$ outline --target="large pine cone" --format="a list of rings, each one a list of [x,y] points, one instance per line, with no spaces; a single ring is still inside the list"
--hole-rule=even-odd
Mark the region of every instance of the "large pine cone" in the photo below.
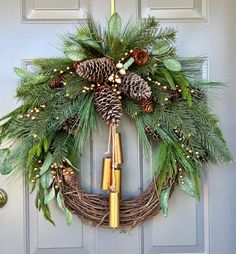
[[[94,99],[95,107],[97,111],[108,125],[113,124],[119,124],[121,119],[122,113],[122,106],[121,102],[116,93],[113,92],[112,87],[111,87],[107,85],[102,85],[104,86],[97,87],[94,94]]]
[[[128,72],[120,78],[122,79],[121,85],[121,89],[124,94],[129,97],[138,101],[143,100],[141,99],[146,99],[150,98],[152,94],[151,89],[151,88],[145,80],[141,77],[135,73],[131,72]]]
[[[110,75],[116,72],[116,67],[112,59],[107,57],[101,57],[103,58],[92,59],[76,63],[76,71],[79,76],[85,79],[93,82],[102,83],[107,82]]]

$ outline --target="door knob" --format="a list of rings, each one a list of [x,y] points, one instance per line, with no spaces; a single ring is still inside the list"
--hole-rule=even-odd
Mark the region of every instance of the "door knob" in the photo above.
[[[7,201],[7,196],[6,192],[2,189],[0,189],[0,208],[4,207],[6,205]]]

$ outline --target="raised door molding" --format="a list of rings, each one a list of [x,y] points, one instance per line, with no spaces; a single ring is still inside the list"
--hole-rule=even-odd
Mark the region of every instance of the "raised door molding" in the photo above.
[[[149,16],[153,16],[161,20],[174,22],[172,21],[207,21],[208,17],[208,0],[137,0],[138,2],[139,16],[143,18]]]
[[[88,14],[90,13],[90,0],[49,0],[51,1],[45,0],[21,0],[22,16],[22,23],[75,23],[82,20],[86,19]]]

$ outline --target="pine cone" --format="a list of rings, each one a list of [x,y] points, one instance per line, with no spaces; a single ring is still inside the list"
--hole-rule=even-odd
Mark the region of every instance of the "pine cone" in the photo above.
[[[168,96],[169,94],[168,99],[169,97],[170,101],[174,101],[178,100],[181,96],[181,93],[176,90],[173,90],[169,89],[168,92]]]
[[[147,63],[147,62],[149,58],[149,57],[146,51],[145,51],[141,49],[135,49],[133,53],[134,60],[135,64],[138,64],[139,65]]]
[[[66,171],[63,174],[65,182],[69,185],[68,186],[72,188],[73,189],[79,189],[80,187],[80,186],[77,176],[72,168],[65,168]]]
[[[154,103],[152,99],[150,98],[148,99],[143,99],[140,101],[140,105],[143,111],[149,113],[153,112],[154,110]]]
[[[139,101],[142,99],[146,99],[150,98],[152,94],[151,89],[151,88],[145,80],[135,73],[131,72],[127,72],[125,75],[121,76],[121,89],[124,94],[129,97],[138,101]]]
[[[159,135],[157,130],[154,130],[151,126],[147,126],[145,129],[145,131],[146,135],[147,135],[153,139],[155,140],[159,140],[160,139],[160,135]]]
[[[107,57],[103,57],[101,58],[88,60],[80,62],[77,63],[76,67],[76,71],[79,76],[85,79],[93,82],[102,83],[107,82],[110,75],[116,72],[116,67],[112,59]]]
[[[192,91],[194,91],[192,94],[193,97],[200,101],[202,101],[206,100],[206,94],[204,90],[200,88],[198,88]]]
[[[77,123],[79,119],[79,115],[77,114],[67,119],[63,124],[62,129],[70,134],[73,134],[76,128],[76,123]]]
[[[95,107],[97,111],[101,116],[102,118],[108,125],[113,124],[119,124],[122,114],[122,105],[120,100],[117,95],[113,92],[112,87],[106,85],[102,85],[104,86],[97,87],[94,94],[94,99]]]
[[[55,77],[57,78],[53,78],[51,81],[50,86],[52,88],[60,88],[64,86],[64,83],[65,79],[60,77]]]

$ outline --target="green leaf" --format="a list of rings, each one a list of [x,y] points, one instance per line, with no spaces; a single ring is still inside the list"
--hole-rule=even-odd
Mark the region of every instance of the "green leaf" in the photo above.
[[[0,163],[1,163],[9,157],[10,153],[10,149],[6,148],[2,149],[0,149]]]
[[[48,205],[44,205],[43,203],[42,208],[43,214],[45,219],[49,221],[49,222],[55,226],[55,222],[52,220],[50,211]]]
[[[94,40],[86,35],[78,35],[78,37],[77,38],[81,45],[85,45],[86,47],[86,45],[99,50],[101,49],[100,45]]]
[[[132,57],[128,59],[123,66],[123,69],[127,70],[134,62],[134,58]]]
[[[44,162],[40,170],[40,176],[44,174],[46,172],[47,172],[51,165],[53,160],[53,158],[50,152],[49,152],[46,157]]]
[[[154,46],[151,53],[153,55],[162,55],[168,52],[172,47],[172,45],[167,41],[163,42],[161,42],[155,45]]]
[[[57,197],[57,203],[59,208],[64,212],[65,212],[64,202],[63,201],[63,197],[61,192],[58,192]]]
[[[172,71],[177,72],[181,71],[182,67],[180,62],[175,59],[171,58],[166,58],[168,59],[164,59],[163,62],[166,68]]]
[[[26,166],[29,167],[34,158],[38,153],[39,152],[38,150],[40,145],[39,143],[35,145],[29,150],[29,151],[26,163]]]
[[[121,26],[121,18],[119,14],[118,13],[114,13],[111,17],[108,23],[108,31],[110,36],[114,38],[116,38],[120,36]]]
[[[57,197],[57,203],[59,208],[66,214],[67,224],[70,225],[72,224],[73,217],[72,214],[65,206],[62,193],[60,192],[58,192]]]
[[[47,152],[48,152],[49,149],[51,144],[51,139],[47,138],[44,138],[43,143],[44,151]]]
[[[51,188],[50,192],[48,194],[44,199],[44,204],[47,204],[55,198],[55,189],[53,188]]]
[[[190,177],[186,175],[180,175],[183,177],[179,177],[179,184],[181,189],[189,195],[193,197],[196,197],[197,196],[195,186],[195,182],[193,178],[194,177]]]
[[[43,189],[46,190],[50,187],[53,182],[53,178],[51,172],[49,171],[45,173],[40,177],[40,183]]]
[[[168,205],[170,194],[170,189],[171,191],[170,187],[169,187],[165,189],[161,192],[160,203],[161,208],[164,215],[166,217],[168,213]]]
[[[67,221],[67,225],[70,226],[72,224],[73,220],[73,216],[71,212],[66,208],[65,207],[65,212]]]
[[[2,163],[4,164],[0,166],[0,172],[2,175],[6,175],[12,172],[13,169],[11,165],[7,163]]]
[[[176,87],[173,79],[171,75],[167,69],[162,68],[161,71],[165,77],[172,89],[176,90]]]
[[[42,148],[41,143],[37,146],[37,157],[41,157],[40,156],[42,152]]]
[[[197,199],[198,199],[199,202],[200,200],[200,188],[199,181],[197,176],[194,176],[195,190]]]
[[[79,169],[74,166],[68,158],[64,158],[64,159],[71,167],[77,171],[79,171]]]
[[[49,79],[49,77],[37,74],[38,73],[33,73],[23,69],[15,67],[14,70],[17,75],[21,78],[26,80],[30,80],[30,83],[35,84],[44,82]]]
[[[82,61],[87,59],[87,57],[85,53],[84,54],[83,49],[77,46],[74,45],[69,47],[64,50],[64,55],[65,53],[66,57],[73,61]]]

